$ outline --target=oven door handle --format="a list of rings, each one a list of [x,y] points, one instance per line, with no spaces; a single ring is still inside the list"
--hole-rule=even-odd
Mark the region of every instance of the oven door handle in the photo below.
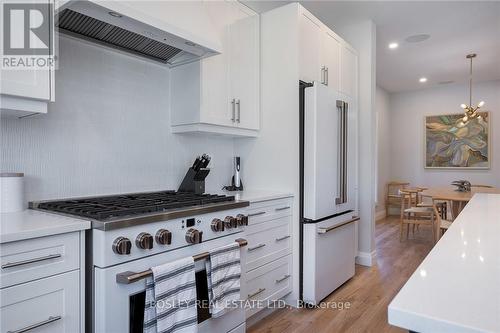
[[[129,271],[118,273],[116,276],[116,282],[120,284],[130,284],[141,280],[151,276],[153,274],[151,269],[140,272],[135,272]],[[209,252],[203,252],[192,257],[196,261],[206,259],[210,256]],[[240,248],[246,246],[248,243],[246,239],[239,238],[239,239],[234,240],[239,244]]]

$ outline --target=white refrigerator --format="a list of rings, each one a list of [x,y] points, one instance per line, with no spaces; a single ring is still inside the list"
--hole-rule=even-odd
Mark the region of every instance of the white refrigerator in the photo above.
[[[317,304],[354,275],[355,259],[357,248],[358,194],[358,158],[357,107],[356,102],[345,96],[318,82],[308,83],[300,82],[300,107],[301,193],[300,206],[301,218],[301,299],[308,304]]]

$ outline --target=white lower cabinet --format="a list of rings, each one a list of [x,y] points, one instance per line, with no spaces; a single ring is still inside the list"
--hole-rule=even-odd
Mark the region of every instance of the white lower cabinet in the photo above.
[[[62,332],[75,333],[84,331],[84,295],[84,232],[82,231],[4,243],[0,245],[0,261],[1,265],[0,274],[0,325],[2,333],[7,332]]]
[[[249,206],[249,225],[245,231],[245,236],[248,242],[246,257],[247,279],[246,289],[247,293],[246,297],[248,306],[246,310],[246,317],[249,318],[267,306],[283,297],[292,291],[292,224],[292,198],[286,198],[253,203]]]
[[[0,290],[0,297],[2,304],[0,312],[1,322],[1,332],[25,332],[33,330],[39,333],[46,332],[56,333],[57,332],[80,332],[80,327],[79,274],[78,270],[10,287]]]

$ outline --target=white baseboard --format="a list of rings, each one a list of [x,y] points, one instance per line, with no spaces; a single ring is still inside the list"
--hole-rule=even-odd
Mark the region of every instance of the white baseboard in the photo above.
[[[372,251],[371,253],[365,252],[358,252],[358,253],[355,260],[356,263],[363,266],[369,266],[369,267],[374,265],[376,261],[376,251]]]
[[[384,210],[383,210],[376,212],[375,217],[376,221],[377,221],[386,217],[387,215],[385,208]]]

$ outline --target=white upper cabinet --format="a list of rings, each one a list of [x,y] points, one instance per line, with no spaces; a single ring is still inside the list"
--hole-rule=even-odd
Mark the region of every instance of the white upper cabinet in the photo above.
[[[6,115],[21,116],[32,113],[43,113],[47,112],[47,103],[54,100],[54,72],[53,68],[28,69],[17,70],[5,69],[0,70],[0,104],[2,115]],[[0,44],[0,54],[4,54],[4,43]],[[4,18],[3,5],[0,9],[0,16]],[[50,29],[52,28],[49,23],[46,27]],[[51,39],[52,48],[55,42]],[[43,33],[51,34],[50,30]]]
[[[357,82],[355,75],[357,75],[357,56],[355,51],[342,39],[307,10],[300,6],[299,11],[299,73],[300,79],[307,82],[316,81],[331,88],[333,91],[342,92],[353,97],[356,92],[355,89]]]
[[[321,63],[320,55],[322,40],[322,32],[321,23],[313,16],[309,13],[304,11],[301,14],[299,25],[299,37],[300,49],[299,53],[300,71],[300,79],[307,82],[315,81],[319,82],[323,82],[324,67]]]
[[[321,63],[322,63],[324,67],[323,71],[324,75],[323,79],[326,85],[330,87],[335,91],[339,91],[340,85],[340,58],[341,44],[337,36],[330,32],[328,30],[322,34],[323,38],[322,50],[321,55],[322,59]]]
[[[340,76],[341,80],[340,87],[340,91],[345,94],[352,97],[357,96],[357,84],[358,70],[357,72],[358,64],[358,57],[355,51],[348,47],[343,47],[341,55],[341,74]]]
[[[206,58],[198,62],[177,67],[172,69],[171,86],[171,124],[173,133],[204,132],[237,136],[256,136],[260,126],[260,115],[259,82],[260,60],[259,15],[237,1],[206,1],[205,6],[213,25],[219,36],[222,44],[222,50],[221,54]]]

